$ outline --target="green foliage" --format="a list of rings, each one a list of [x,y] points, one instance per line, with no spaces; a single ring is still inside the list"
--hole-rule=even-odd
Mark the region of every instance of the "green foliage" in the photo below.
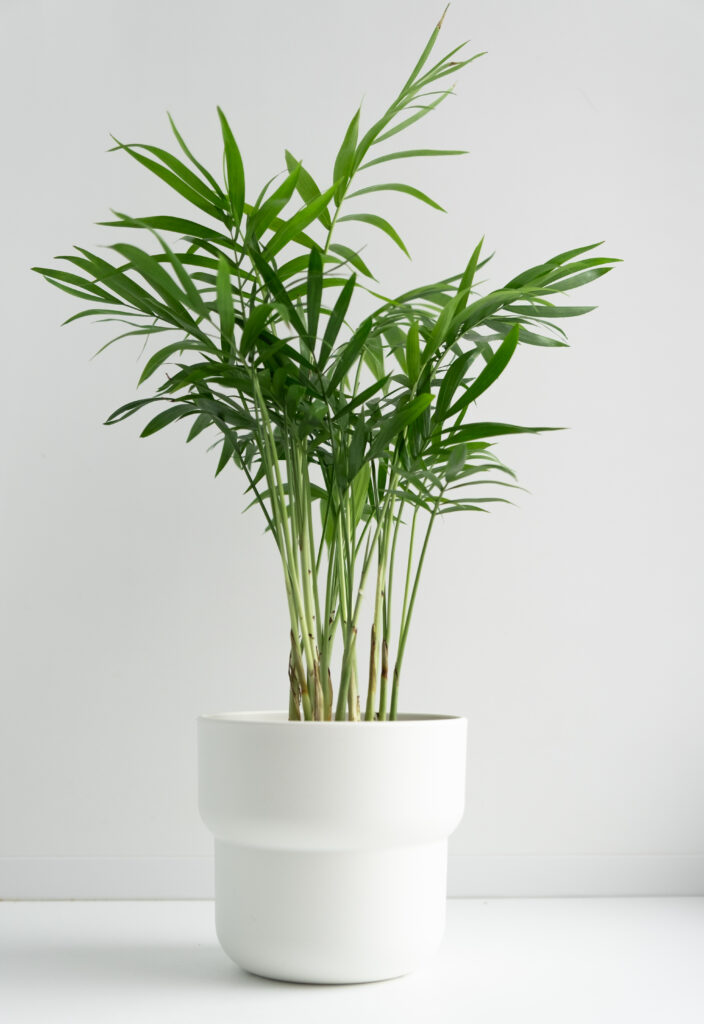
[[[82,248],[62,258],[72,269],[36,268],[51,284],[90,305],[79,313],[129,326],[106,344],[137,334],[146,341],[167,331],[167,342],[149,355],[139,381],[153,390],[113,412],[106,422],[117,423],[157,403],[141,435],[146,437],[181,419],[188,419],[188,442],[205,433],[216,451],[216,475],[232,464],[245,474],[250,501],[260,508],[281,556],[290,620],[289,703],[291,718],[361,718],[357,640],[367,580],[376,571],[365,718],[396,717],[400,674],[413,609],[431,529],[438,516],[460,511],[484,511],[489,503],[504,500],[494,489],[514,486],[512,473],[493,452],[493,439],[505,434],[536,433],[549,428],[467,420],[472,406],[506,369],[518,345],[565,346],[565,333],[557,321],[588,312],[592,307],[560,304],[559,297],[605,275],[616,261],[593,254],[597,244],[566,251],[517,275],[496,291],[478,294],[475,276],[488,263],[479,241],[462,272],[392,298],[368,288],[374,272],[345,238],[345,223],[354,222],[381,232],[408,254],[398,230],[375,210],[359,210],[359,203],[391,191],[441,211],[437,202],[411,184],[370,180],[369,171],[388,162],[460,154],[461,150],[408,149],[384,151],[384,144],[425,117],[452,93],[446,82],[479,56],[461,57],[462,44],[432,63],[439,24],[398,96],[363,135],[359,109],[343,134],[329,186],[320,188],[302,162],[286,151],[284,177],[274,189],[269,181],[253,203],[248,201],[243,161],[228,119],[218,107],[223,146],[223,182],[197,160],[169,118],[182,158],[159,147],[119,143],[115,145],[194,207],[197,219],[163,215],[134,218],[117,212],[107,226],[145,234],[152,250],[121,242],[112,245],[113,262]],[[398,536],[410,523],[410,537],[398,628],[392,631]],[[360,291],[376,300],[375,308],[356,324],[351,310]],[[414,546],[421,522],[426,528],[419,552]],[[333,659],[337,637],[343,648],[337,664]]]

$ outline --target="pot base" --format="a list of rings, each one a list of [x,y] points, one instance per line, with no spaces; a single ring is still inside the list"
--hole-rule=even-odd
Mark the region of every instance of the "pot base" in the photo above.
[[[445,840],[417,846],[365,851],[302,851],[245,847],[215,840],[216,929],[221,946],[232,960],[250,973],[282,981],[325,984],[358,983],[391,979],[411,972],[439,947],[445,924],[447,844]]]

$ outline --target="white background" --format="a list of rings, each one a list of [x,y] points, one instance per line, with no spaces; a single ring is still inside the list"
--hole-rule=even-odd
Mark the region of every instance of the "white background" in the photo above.
[[[456,96],[419,128],[406,144],[471,149],[469,157],[411,164],[404,178],[432,193],[450,212],[445,217],[402,198],[373,206],[396,222],[415,259],[412,265],[382,236],[372,239],[367,255],[391,292],[458,270],[481,235],[495,255],[491,286],[563,249],[604,238],[622,266],[578,297],[601,308],[573,324],[570,350],[523,349],[480,410],[481,418],[571,426],[570,431],[501,445],[531,493],[487,516],[450,517],[437,531],[408,651],[403,708],[465,714],[470,736],[467,814],[451,845],[453,893],[704,892],[704,689],[702,685],[701,388],[704,354],[701,325],[702,6],[694,0],[595,0],[591,3],[455,1],[441,33],[445,50],[466,37],[490,54],[461,73]],[[326,181],[342,133],[361,96],[367,120],[381,111],[404,80],[442,8],[425,0],[210,2],[3,2],[0,11],[2,346],[2,698],[0,716],[0,895],[205,895],[210,838],[196,814],[194,717],[201,711],[285,706],[287,625],[277,559],[255,511],[243,516],[242,482],[233,471],[213,480],[214,462],[201,445],[184,446],[180,427],[141,441],[136,421],[106,430],[101,420],[135,393],[138,348],[131,339],[92,362],[88,357],[111,335],[84,321],[58,327],[79,306],[28,271],[76,243],[94,246],[116,240],[94,224],[112,207],[135,214],[184,212],[175,197],[121,153],[106,155],[110,131],[125,140],[170,145],[166,109],[207,164],[219,166],[218,102],[229,114],[254,188],[282,169],[286,146]]]

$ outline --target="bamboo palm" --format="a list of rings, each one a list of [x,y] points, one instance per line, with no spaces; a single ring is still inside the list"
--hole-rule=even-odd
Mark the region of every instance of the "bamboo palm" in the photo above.
[[[615,262],[588,245],[558,254],[518,274],[497,290],[479,293],[476,275],[488,265],[480,240],[457,273],[394,297],[385,295],[362,255],[345,240],[348,222],[382,234],[406,253],[400,232],[366,202],[391,191],[441,211],[441,205],[411,184],[376,180],[376,167],[463,152],[455,149],[388,149],[385,143],[416,125],[451,95],[455,76],[482,54],[463,57],[464,43],[435,59],[440,20],[395,100],[365,131],[357,110],[342,136],[329,183],[321,188],[300,161],[286,151],[282,178],[268,182],[252,203],[240,152],[226,115],[218,109],[223,145],[223,179],[207,170],[194,156],[170,118],[180,155],[157,147],[117,142],[115,146],[192,205],[194,219],[168,215],[133,217],[117,212],[104,225],[148,237],[152,251],[118,241],[109,260],[78,246],[58,267],[35,268],[52,284],[88,305],[68,319],[90,316],[122,325],[103,348],[130,337],[170,340],[149,355],[138,382],[153,390],[113,411],[106,422],[114,424],[154,405],[158,409],[141,431],[147,437],[173,423],[189,420],[188,443],[204,433],[218,453],[216,475],[233,464],[245,473],[247,497],[261,511],[280,556],[289,617],[287,652],[290,719],[295,720],[380,720],[397,718],[403,661],[433,525],[441,514],[486,510],[514,480],[493,449],[496,437],[550,429],[468,419],[470,409],[506,368],[518,345],[561,347],[567,343],[561,320],[588,312],[593,307],[561,304],[558,297],[606,275]],[[398,595],[399,537],[410,532]],[[360,322],[356,317],[358,295],[375,305]],[[360,637],[369,639],[368,658],[359,656]],[[360,694],[360,663],[367,680],[366,694]]]

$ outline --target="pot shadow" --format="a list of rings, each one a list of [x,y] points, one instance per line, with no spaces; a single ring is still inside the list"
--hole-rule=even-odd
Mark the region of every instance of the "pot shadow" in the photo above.
[[[58,945],[32,943],[31,947],[3,949],[3,974],[9,979],[20,975],[29,987],[35,982],[43,988],[74,988],[78,985],[107,984],[127,988],[163,988],[166,983],[172,989],[202,987],[209,989],[260,989],[275,988],[288,984],[249,974],[230,961],[216,943],[105,943],[73,943]]]

